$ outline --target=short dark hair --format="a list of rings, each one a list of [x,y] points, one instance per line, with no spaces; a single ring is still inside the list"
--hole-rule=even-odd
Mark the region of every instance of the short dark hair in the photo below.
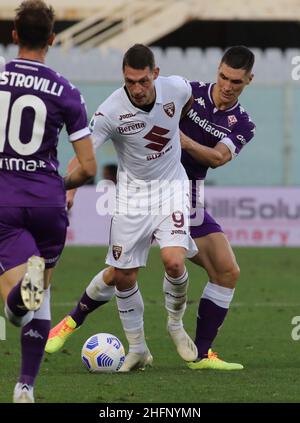
[[[220,63],[224,63],[229,66],[235,69],[244,69],[247,73],[251,71],[253,67],[254,63],[255,57],[251,50],[244,46],[234,46],[225,51]]]
[[[16,14],[14,22],[14,26],[19,38],[19,42],[20,46],[27,47],[31,49],[44,48],[47,46],[48,40],[53,32],[53,29],[55,17],[53,8],[51,6],[47,6],[42,0],[24,0],[16,10]]]
[[[124,72],[125,66],[131,67],[135,69],[144,69],[148,66],[152,72],[155,67],[155,62],[154,55],[150,48],[142,44],[135,44],[127,50],[128,51],[124,54],[122,68]]]

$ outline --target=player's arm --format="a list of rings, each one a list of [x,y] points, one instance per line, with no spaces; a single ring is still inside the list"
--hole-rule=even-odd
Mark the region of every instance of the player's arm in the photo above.
[[[67,189],[66,198],[66,202],[68,211],[69,210],[73,207],[75,194],[76,194],[77,190],[76,188],[68,190]],[[67,166],[67,174],[70,174],[73,170],[74,172],[75,168],[79,166],[79,162],[76,156],[70,160],[70,161]]]
[[[181,119],[188,113],[192,106],[194,101],[194,98],[192,94],[188,101],[184,106],[182,109],[181,115],[180,118]]]
[[[68,168],[68,172],[64,179],[65,187],[68,191],[69,190],[76,188],[82,185],[86,182],[92,177],[96,176],[97,167],[96,160],[93,147],[92,142],[90,137],[86,137],[80,140],[72,142],[72,143],[76,156],[69,164]]]
[[[187,136],[180,130],[180,137],[181,145],[182,149],[188,153],[197,161],[201,163],[206,166],[213,168],[219,167],[223,165],[232,159],[232,154],[228,147],[225,144],[219,143],[213,148],[201,145],[196,142]]]

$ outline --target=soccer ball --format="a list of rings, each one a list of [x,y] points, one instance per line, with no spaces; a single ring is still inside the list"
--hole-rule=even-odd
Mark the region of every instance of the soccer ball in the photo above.
[[[100,333],[94,335],[87,339],[82,348],[81,356],[83,362],[90,372],[115,372],[119,370],[125,359],[125,350],[120,340],[115,336],[108,333]]]

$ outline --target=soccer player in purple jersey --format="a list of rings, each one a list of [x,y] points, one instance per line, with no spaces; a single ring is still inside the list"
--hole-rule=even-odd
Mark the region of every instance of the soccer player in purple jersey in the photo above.
[[[50,298],[49,287],[52,270],[58,260],[64,246],[68,221],[65,209],[66,199],[66,189],[79,186],[96,173],[96,163],[87,122],[87,117],[84,102],[78,90],[62,77],[44,64],[45,58],[48,48],[53,42],[54,10],[39,0],[27,0],[20,5],[16,12],[13,40],[19,47],[18,58],[8,63],[0,76],[0,275],[0,291],[5,304],[5,314],[12,323],[21,327],[21,348],[22,362],[19,378],[14,390],[13,400],[18,403],[34,402],[33,387],[41,362],[50,327]],[[57,146],[59,133],[65,124],[79,163],[75,170],[64,179],[58,174]]]
[[[254,54],[244,46],[235,46],[225,52],[218,69],[217,83],[191,82],[194,101],[192,107],[181,121],[182,162],[192,183],[192,197],[194,205],[197,197],[196,186],[196,181],[205,179],[208,169],[218,167],[223,165],[238,155],[244,145],[251,140],[254,134],[255,126],[248,115],[238,102],[239,97],[243,90],[253,79],[252,69],[254,62]],[[243,369],[242,365],[235,363],[228,363],[218,358],[216,353],[211,350],[211,346],[226,316],[240,272],[233,252],[229,243],[220,226],[205,210],[203,224],[196,226],[191,226],[191,234],[197,245],[200,252],[191,260],[205,269],[209,278],[200,301],[197,319],[196,337],[195,341],[198,351],[198,360],[187,364],[192,369],[236,370]],[[114,269],[109,267],[97,275],[89,285],[75,308],[55,327],[51,330],[46,348],[47,352],[52,353],[58,351],[76,328],[81,325],[88,314],[111,299],[114,293]],[[72,202],[74,193],[70,194]]]
[[[208,169],[222,166],[237,156],[241,150],[254,136],[255,126],[246,112],[239,103],[238,99],[243,90],[251,81],[253,77],[252,70],[254,62],[254,55],[249,49],[243,46],[234,46],[226,51],[219,66],[216,84],[197,82],[191,82],[194,99],[194,104],[180,124],[181,131],[182,161],[190,181],[192,181],[192,200],[195,204],[197,196],[196,181],[205,179]],[[191,235],[197,245],[199,252],[191,260],[205,269],[208,275],[209,280],[203,291],[198,310],[195,343],[198,349],[198,360],[187,364],[192,369],[209,369],[232,370],[243,369],[242,365],[234,363],[228,363],[219,359],[211,349],[212,344],[225,318],[234,294],[234,291],[240,272],[235,256],[229,243],[219,224],[204,209],[204,220],[200,226],[190,226]]]

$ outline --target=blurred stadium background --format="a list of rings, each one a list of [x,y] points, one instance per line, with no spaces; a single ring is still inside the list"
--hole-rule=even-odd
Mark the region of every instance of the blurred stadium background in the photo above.
[[[237,245],[300,245],[300,197],[298,188],[300,184],[300,173],[299,169],[300,145],[298,138],[300,130],[300,121],[298,117],[300,106],[300,3],[296,0],[277,1],[267,0],[235,1],[218,0],[211,2],[204,0],[115,0],[108,2],[104,0],[92,0],[85,3],[73,0],[52,0],[57,16],[56,30],[57,34],[56,45],[49,51],[47,63],[78,86],[85,98],[90,118],[101,102],[122,83],[121,63],[124,50],[136,42],[148,43],[153,49],[162,75],[179,74],[191,80],[214,81],[218,64],[224,50],[231,45],[244,44],[252,48],[256,56],[254,81],[241,97],[241,102],[257,125],[256,136],[237,159],[228,165],[208,173],[206,195],[208,206],[213,203],[215,215],[219,218],[232,242]],[[96,202],[97,198],[94,188],[89,193],[80,190],[83,199],[77,203],[71,216],[72,221],[68,238],[69,244],[107,244],[107,231],[96,234],[92,227],[97,217],[96,210],[86,207],[89,196]],[[16,56],[16,48],[11,42],[12,19],[15,7],[21,2],[14,0],[0,0],[0,54],[8,61]],[[117,162],[111,141],[97,151],[99,167],[96,183],[101,178],[103,165]],[[72,149],[63,131],[59,148],[59,157],[63,174],[72,153]],[[84,231],[79,216],[91,214],[90,225]],[[259,187],[248,192],[245,187]],[[223,190],[210,189],[210,186],[219,187]],[[236,187],[227,192],[224,187]]]
[[[253,49],[256,56],[253,81],[239,99],[257,125],[256,136],[235,161],[208,174],[206,194],[211,211],[225,228],[232,243],[237,246],[280,246],[284,248],[235,248],[243,272],[230,315],[217,342],[225,357],[243,362],[248,370],[238,375],[199,375],[188,371],[174,353],[170,341],[162,347],[161,332],[165,333],[160,280],[163,271],[157,267],[157,250],[151,253],[149,265],[150,272],[144,271],[141,275],[146,304],[146,329],[158,366],[150,372],[145,384],[145,375],[129,375],[125,386],[109,376],[86,378],[85,370],[78,370],[80,346],[88,336],[99,331],[116,333],[124,340],[115,311],[109,307],[91,317],[91,323],[82,328],[72,347],[65,349],[63,364],[60,355],[47,359],[42,371],[49,379],[39,377],[44,390],[38,401],[157,402],[208,402],[212,401],[255,402],[298,401],[296,372],[300,364],[297,354],[297,343],[291,340],[291,318],[299,313],[300,303],[296,295],[299,276],[299,250],[300,242],[300,144],[299,140],[300,126],[300,0],[230,0],[150,0],[91,0],[84,2],[77,0],[48,0],[55,7],[57,19],[57,45],[49,50],[47,63],[79,87],[86,100],[90,117],[101,102],[122,83],[121,63],[124,50],[136,42],[148,43],[153,49],[162,75],[179,74],[192,80],[215,81],[218,63],[225,48],[241,43]],[[61,318],[77,299],[87,282],[103,265],[106,248],[101,249],[68,247],[56,272],[55,281],[53,292],[54,322]],[[98,216],[94,207],[99,195],[93,185],[79,190],[77,202],[72,212],[68,243],[75,245],[107,244],[109,219]],[[10,40],[14,10],[20,1],[0,0],[0,55],[8,61],[16,56],[16,49]],[[189,307],[185,323],[192,334],[194,330],[194,318],[201,286],[195,282],[200,278],[204,284],[206,276],[190,265],[191,286]],[[100,178],[104,164],[117,162],[112,144],[108,143],[96,153],[100,165],[96,183]],[[59,156],[63,173],[73,152],[64,132],[59,147]],[[10,356],[10,343],[5,343],[5,359],[9,363],[1,374],[13,384],[16,359]],[[17,335],[13,328],[9,334],[13,343],[17,344]],[[186,390],[185,394],[173,388],[179,382]],[[10,400],[10,396],[0,393],[0,401]],[[65,378],[57,384],[60,370]],[[58,388],[53,392],[51,380]],[[78,385],[83,389],[78,398]],[[74,384],[74,374],[78,383]]]

